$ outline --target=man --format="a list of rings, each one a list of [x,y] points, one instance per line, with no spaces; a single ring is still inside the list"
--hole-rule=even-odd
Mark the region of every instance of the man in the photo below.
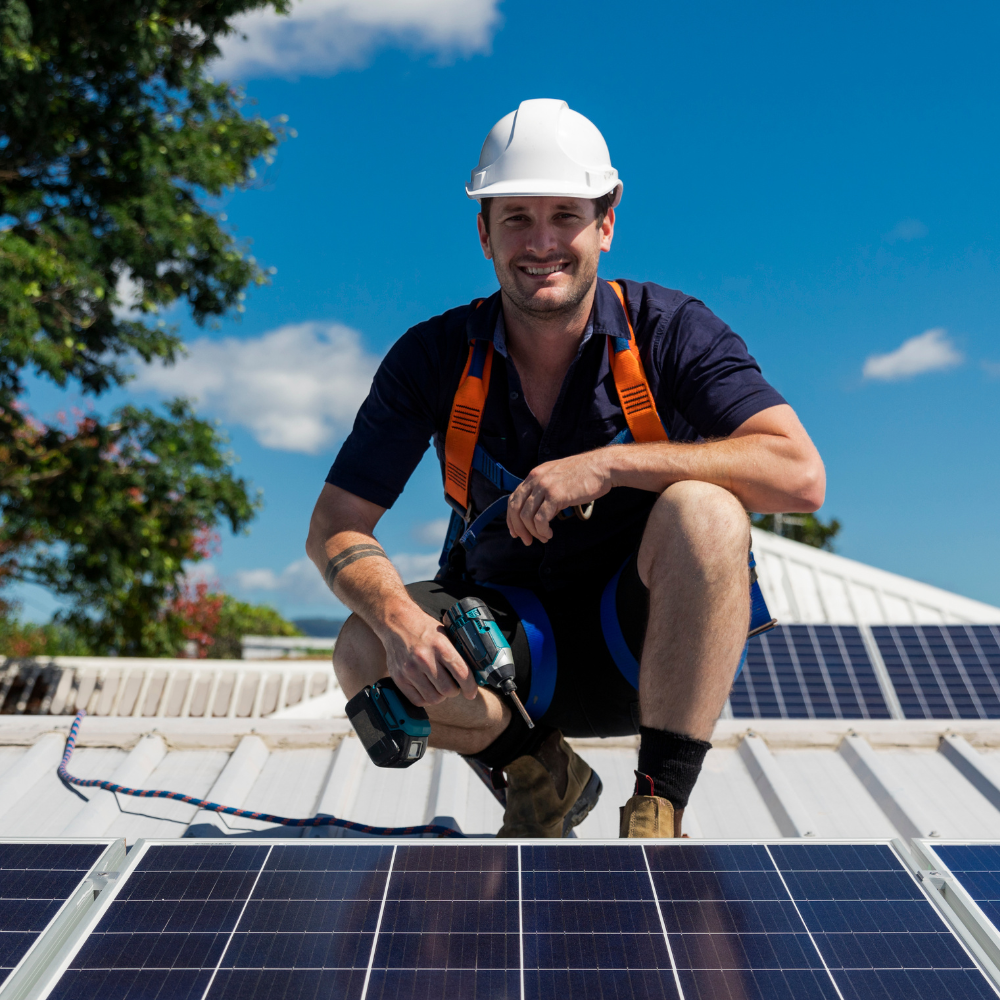
[[[533,99],[500,121],[488,136],[466,194],[480,201],[478,225],[481,250],[493,263],[501,291],[411,328],[389,351],[328,478],[312,518],[306,549],[334,592],[354,613],[340,632],[333,663],[347,698],[386,675],[431,719],[430,745],[473,757],[508,787],[502,836],[562,837],[588,814],[601,790],[600,779],[562,738],[640,733],[636,791],[622,811],[622,836],[680,836],[681,817],[745,648],[750,617],[749,522],[746,512],[812,512],[822,504],[826,481],[821,459],[792,409],[764,379],[742,340],[695,298],[652,284],[598,280],[598,258],[610,249],[622,187],[599,130],[560,101]],[[438,580],[405,586],[373,536],[377,521],[395,501],[432,438],[442,463],[449,502],[462,513],[461,530],[509,492],[504,517],[474,523],[475,546],[451,545]],[[479,687],[442,628],[442,613],[470,594],[488,603],[514,650],[517,685],[536,724],[530,728],[499,693]]]

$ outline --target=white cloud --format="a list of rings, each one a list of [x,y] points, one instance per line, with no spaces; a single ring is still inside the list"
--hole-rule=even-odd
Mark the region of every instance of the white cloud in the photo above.
[[[449,523],[449,518],[440,518],[416,525],[411,529],[411,533],[416,541],[423,545],[442,547]]]
[[[235,571],[228,580],[233,588],[248,592],[267,592],[280,596],[285,602],[305,605],[340,604],[329,590],[315,566],[308,557],[302,557],[279,571],[268,568],[254,568]]]
[[[928,234],[928,227],[918,219],[910,218],[899,221],[883,238],[885,242],[892,243],[900,241],[907,242],[924,237]]]
[[[142,282],[133,278],[130,269],[124,268],[118,274],[116,282],[115,295],[119,303],[112,306],[112,312],[116,320],[135,320],[143,314],[139,308],[142,302],[143,288]]]
[[[886,354],[870,356],[864,363],[863,374],[866,379],[893,381],[932,371],[944,370],[960,365],[965,357],[956,349],[943,328],[934,328],[907,340],[896,350]]]
[[[359,333],[345,326],[312,322],[285,326],[255,338],[199,339],[188,345],[188,355],[172,366],[152,365],[142,367],[133,385],[140,390],[193,397],[227,421],[247,427],[261,444],[269,448],[316,454],[349,430],[357,410],[367,393],[379,359],[365,351]]]
[[[280,598],[281,603],[310,606],[330,604],[340,606],[339,602],[328,589],[321,575],[308,557],[302,557],[279,571],[263,567],[238,570],[231,574],[227,581],[229,588],[242,592],[267,593]],[[438,554],[399,553],[390,557],[405,583],[432,579],[438,570]]]
[[[406,553],[398,553],[391,556],[391,560],[396,567],[404,583],[433,579],[438,570],[439,553],[426,554]]]
[[[395,44],[419,51],[430,51],[443,56],[489,50],[492,34],[499,22],[498,0],[296,0],[290,16],[279,16],[270,8],[234,19],[235,33],[222,42],[221,74],[246,78],[268,76],[294,77],[300,74],[330,74],[346,67],[363,66],[378,45]]]

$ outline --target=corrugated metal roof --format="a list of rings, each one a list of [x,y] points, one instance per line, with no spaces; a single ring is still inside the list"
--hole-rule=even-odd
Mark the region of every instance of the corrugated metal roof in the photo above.
[[[772,615],[783,623],[876,625],[881,624],[1000,624],[1000,608],[959,595],[758,529],[752,529],[753,547],[762,589]]]
[[[959,720],[759,720],[750,731],[745,720],[722,720],[684,822],[691,837],[762,838],[805,835],[852,838],[938,836],[956,838],[1000,836],[1000,722]],[[323,813],[371,824],[401,826],[451,816],[466,834],[492,834],[501,825],[501,807],[458,755],[433,750],[418,764],[402,771],[374,767],[344,720],[86,719],[70,769],[78,777],[108,779],[134,787],[169,789],[256,811],[300,817]],[[180,802],[119,796],[97,789],[67,788],[55,774],[71,720],[23,716],[0,718],[0,836],[122,836],[131,844],[141,837],[270,833],[288,837],[339,835],[333,828],[297,829],[206,813]],[[576,832],[585,839],[617,836],[618,810],[632,791],[637,739],[572,741],[604,781],[601,803]]]

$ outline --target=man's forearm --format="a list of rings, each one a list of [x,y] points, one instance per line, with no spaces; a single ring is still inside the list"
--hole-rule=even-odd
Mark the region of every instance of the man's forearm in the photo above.
[[[407,593],[398,572],[374,537],[366,533],[355,531],[341,531],[326,540],[322,553],[313,555],[313,560],[320,569],[329,588],[342,603],[362,618],[380,637],[419,610]]]
[[[671,442],[624,445],[605,449],[602,457],[608,464],[610,479],[614,486],[626,486],[660,493],[675,482],[693,480],[712,483],[731,491],[747,509],[763,513],[803,511],[813,511],[822,504],[824,488],[821,464],[803,461],[799,443],[771,434],[751,434],[745,436],[692,444]]]

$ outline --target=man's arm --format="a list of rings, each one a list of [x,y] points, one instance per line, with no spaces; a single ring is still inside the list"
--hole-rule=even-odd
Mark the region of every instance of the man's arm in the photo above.
[[[374,537],[374,528],[386,510],[334,485],[325,484],[312,514],[306,550],[335,595],[373,630],[385,647],[388,672],[406,696],[416,705],[437,704],[462,692],[469,700],[476,697],[478,687],[469,669],[448,638],[441,624],[421,610],[407,593],[399,575]]]
[[[713,483],[733,492],[746,509],[761,513],[815,511],[822,505],[825,493],[825,471],[821,458],[793,409],[786,404],[766,408],[748,419],[727,438],[699,443],[648,443],[611,446],[543,464],[535,468],[511,496],[506,517],[511,534],[529,545],[535,537],[544,542],[552,537],[550,522],[563,508],[596,500],[618,485],[661,493],[674,482],[690,480]]]

